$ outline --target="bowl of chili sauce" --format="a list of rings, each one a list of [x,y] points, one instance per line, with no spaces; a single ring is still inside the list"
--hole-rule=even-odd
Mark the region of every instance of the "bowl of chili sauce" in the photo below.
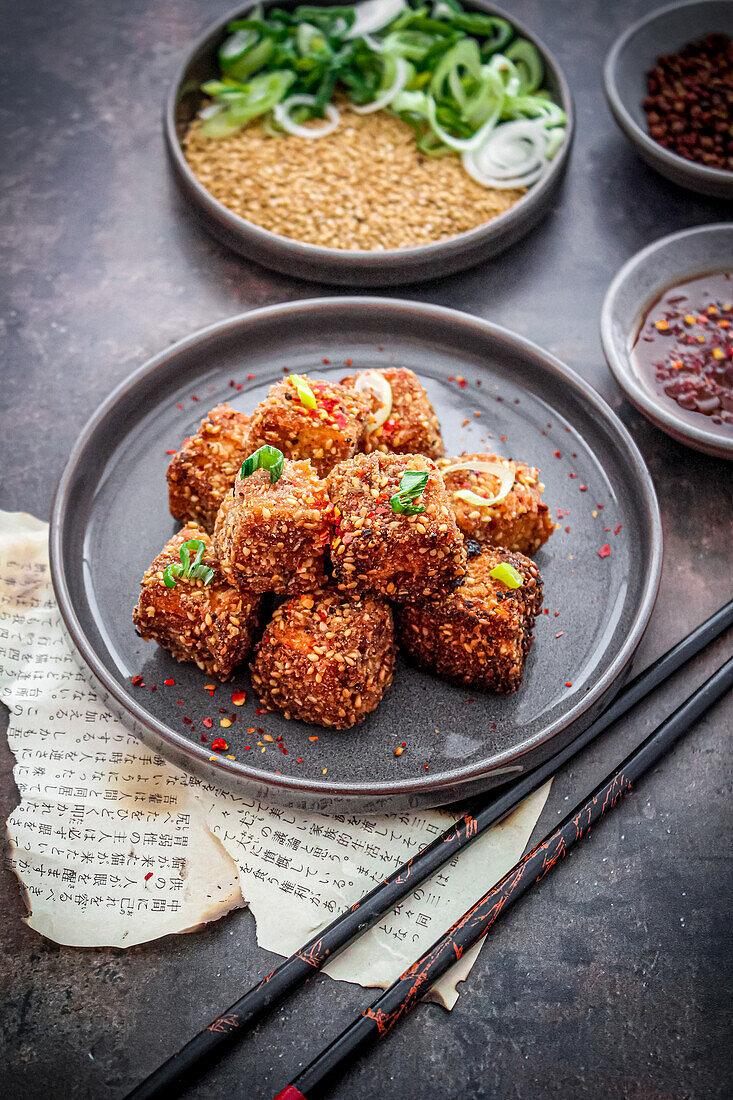
[[[615,378],[633,404],[660,428],[679,441],[715,456],[733,458],[733,223],[694,228],[664,238],[633,256],[616,275],[604,299],[601,321],[603,350]]]

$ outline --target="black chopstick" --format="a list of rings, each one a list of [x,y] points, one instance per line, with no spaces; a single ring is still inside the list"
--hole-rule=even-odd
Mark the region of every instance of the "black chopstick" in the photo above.
[[[732,599],[628,684],[602,714],[571,743],[534,770],[519,778],[497,795],[489,795],[479,809],[464,816],[330,924],[177,1051],[127,1095],[126,1100],[144,1100],[173,1095],[182,1080],[204,1070],[221,1053],[255,1026],[263,1016],[355,939],[390,911],[397,903],[514,808],[610,726],[733,623],[733,603]]]
[[[332,1080],[375,1040],[384,1038],[463,954],[487,934],[495,922],[533,885],[543,879],[600,818],[615,807],[641,776],[652,767],[699,718],[733,686],[733,661],[733,656],[663,722],[585,799],[576,806],[565,819],[525,856],[382,994],[276,1096],[274,1100],[314,1100],[321,1096]]]

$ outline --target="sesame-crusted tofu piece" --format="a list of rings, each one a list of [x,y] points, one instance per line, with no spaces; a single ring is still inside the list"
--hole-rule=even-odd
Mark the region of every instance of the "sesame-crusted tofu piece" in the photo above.
[[[385,422],[373,431],[368,430],[361,449],[367,453],[378,451],[387,453],[420,454],[436,459],[446,454],[437,416],[426,391],[413,371],[406,368],[388,368],[373,371],[389,383],[392,393],[392,408]],[[359,374],[343,378],[342,384],[349,387],[355,387]],[[380,402],[372,396],[372,410],[376,412]]]
[[[466,555],[462,539],[449,504],[442,478],[434,462],[425,456],[375,453],[359,456],[334,468],[327,481],[329,494],[335,507],[335,530],[331,548],[334,578],[343,592],[373,590],[399,602],[441,597],[453,591],[465,574]],[[415,504],[425,509],[419,515],[398,514],[391,507],[390,498],[400,490],[401,477],[408,471],[425,471],[429,474],[426,488]]]
[[[139,601],[133,612],[133,621],[139,635],[147,641],[154,640],[162,647],[169,650],[178,662],[194,662],[209,675],[221,680],[227,680],[235,668],[248,658],[259,619],[261,597],[234,588],[224,578],[214,554],[209,536],[199,525],[193,523],[187,525],[169,540],[143,576]],[[183,543],[194,539],[202,540],[206,549],[201,563],[215,570],[215,577],[205,587],[202,580],[178,578],[173,588],[167,588],[162,576],[167,566],[180,563],[180,549]]]
[[[313,591],[325,582],[325,558],[332,532],[333,511],[324,482],[320,480],[308,461],[292,462],[285,459],[282,476],[272,485],[268,470],[259,469],[245,479],[238,477],[233,490],[226,497],[219,511],[214,532],[214,545],[223,573],[229,582],[251,592],[289,594]]]
[[[511,693],[520,686],[527,655],[531,645],[534,622],[542,604],[542,582],[536,563],[523,555],[495,547],[477,548],[478,553],[468,559],[468,574],[462,586],[447,599],[401,607],[397,613],[397,625],[400,644],[420,666],[443,678],[489,692]],[[513,589],[489,574],[499,563],[508,563],[522,576],[522,586]]]
[[[276,447],[291,459],[309,459],[318,475],[324,478],[335,464],[355,454],[363,438],[369,414],[370,399],[337,383],[300,376],[311,390],[317,406],[312,409],[303,404],[298,389],[290,378],[272,385],[268,396],[255,409],[250,427],[250,443],[252,451],[265,444]]]
[[[490,453],[477,453],[445,458],[437,463],[443,475],[457,523],[464,536],[486,545],[500,546],[526,554],[532,554],[548,540],[557,526],[551,520],[547,504],[541,499],[544,487],[539,478],[539,471],[521,462],[512,461]],[[514,473],[514,481],[507,495],[495,505],[485,506],[463,500],[457,493],[468,491],[489,499],[496,496],[500,489],[501,476],[487,471],[462,469],[447,473],[448,468],[457,465],[467,466],[472,461],[489,462]]]
[[[330,584],[315,593],[295,597],[277,608],[256,648],[251,668],[253,686],[265,706],[292,718],[327,727],[347,729],[360,722],[377,707],[392,680],[395,654],[392,613],[387,601],[367,593],[356,599],[346,597]]]
[[[247,438],[251,417],[232,408],[227,402],[210,410],[195,434],[185,440],[169,464],[167,473],[170,512],[179,522],[197,521],[207,532],[212,533],[218,510],[227,492],[232,486],[243,461],[249,453]]]

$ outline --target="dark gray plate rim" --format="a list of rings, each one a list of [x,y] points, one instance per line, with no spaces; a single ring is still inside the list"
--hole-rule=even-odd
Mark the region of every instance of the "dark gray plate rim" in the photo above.
[[[542,42],[511,15],[496,5],[482,0],[466,0],[467,5],[507,19],[521,35],[530,39],[555,72],[559,84],[563,109],[567,115],[566,135],[545,176],[509,209],[488,222],[444,240],[422,245],[379,251],[363,249],[347,250],[316,245],[277,234],[238,215],[214,198],[193,173],[183,153],[177,133],[175,120],[177,99],[191,58],[208,38],[225,27],[227,23],[254,6],[255,0],[240,4],[209,25],[190,51],[176,75],[164,105],[164,131],[168,151],[178,171],[186,180],[202,208],[236,234],[248,237],[265,245],[276,242],[289,247],[295,258],[299,255],[308,260],[333,260],[337,258],[357,266],[362,262],[388,261],[394,257],[427,259],[460,251],[468,244],[500,231],[540,205],[546,193],[551,189],[558,174],[563,172],[571,149],[574,130],[574,111],[570,87],[556,58]]]
[[[635,406],[663,430],[670,429],[675,438],[685,437],[693,446],[698,446],[708,451],[712,446],[719,457],[733,458],[733,440],[723,433],[690,424],[676,415],[673,409],[662,405],[639,382],[629,364],[628,356],[619,352],[612,333],[615,301],[620,289],[633,270],[655,254],[671,244],[691,237],[733,230],[733,221],[689,228],[666,236],[652,243],[632,256],[620,269],[610,284],[603,301],[601,313],[601,340],[607,362],[619,385]],[[641,304],[635,323],[658,294],[670,285],[665,281]],[[707,273],[699,270],[681,270],[677,282]]]
[[[632,438],[614,412],[587,382],[550,353],[503,327],[453,309],[414,301],[364,296],[307,299],[262,308],[204,327],[153,357],[116,388],[86,424],[74,446],[60,478],[53,505],[49,538],[51,575],[60,611],[73,643],[97,679],[124,710],[179,755],[194,759],[203,767],[217,771],[224,786],[229,776],[252,780],[273,790],[333,796],[382,797],[446,790],[498,770],[542,744],[577,720],[611,687],[629,661],[644,632],[655,603],[661,575],[662,553],[662,529],[658,503],[650,474]],[[215,336],[248,326],[249,322],[315,310],[331,318],[353,308],[378,312],[395,324],[404,316],[444,319],[455,325],[458,331],[471,329],[490,334],[526,352],[594,409],[596,414],[610,425],[627,453],[630,469],[637,480],[647,509],[651,541],[648,572],[642,598],[631,627],[614,660],[587,693],[541,733],[496,755],[488,768],[485,762],[416,779],[389,782],[381,786],[362,781],[351,782],[266,776],[244,763],[217,756],[212,763],[210,750],[194,744],[155,718],[110,675],[90,642],[77,615],[66,580],[62,547],[65,510],[75,472],[91,436],[117,403],[173,356]]]
[[[696,176],[701,180],[730,185],[733,181],[733,174],[727,170],[714,168],[688,160],[672,152],[652,139],[639,125],[628,110],[618,90],[616,82],[616,69],[619,57],[629,40],[644,27],[674,11],[678,11],[685,7],[698,5],[702,0],[685,0],[685,2],[672,4],[656,10],[632,24],[617,38],[606,57],[603,70],[604,88],[610,106],[619,123],[627,132],[631,131],[638,142],[654,157],[674,169],[684,168],[691,176]]]

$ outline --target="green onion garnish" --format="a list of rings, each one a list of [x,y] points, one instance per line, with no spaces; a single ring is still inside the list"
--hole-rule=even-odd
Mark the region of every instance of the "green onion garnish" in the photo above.
[[[291,374],[289,379],[297,391],[301,403],[305,408],[314,409],[318,406],[315,395],[307,382],[302,376]]]
[[[270,484],[275,484],[283,474],[284,466],[284,455],[280,450],[269,445],[263,445],[243,462],[240,475],[242,480],[250,476],[258,469],[263,469],[269,472]]]
[[[411,503],[421,496],[427,485],[429,476],[428,472],[411,470],[405,472],[401,478],[399,491],[390,497],[390,505],[393,512],[397,514],[413,515],[425,512],[425,507]]]
[[[179,550],[181,562],[168,565],[163,573],[163,580],[167,588],[175,587],[176,579],[199,579],[203,581],[204,585],[208,585],[215,576],[215,571],[201,563],[205,548],[205,543],[201,540],[196,539],[185,542]],[[197,555],[192,563],[190,557],[191,550]]]
[[[511,589],[516,589],[522,586],[523,582],[522,575],[510,564],[503,562],[491,569],[489,576],[498,580]]]

